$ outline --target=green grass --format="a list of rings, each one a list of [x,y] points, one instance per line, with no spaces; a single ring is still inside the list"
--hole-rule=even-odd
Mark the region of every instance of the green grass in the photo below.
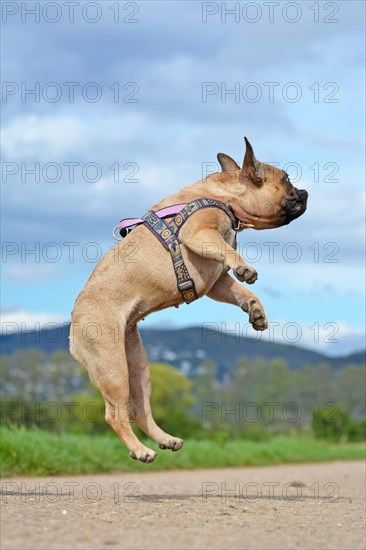
[[[58,435],[36,429],[28,430],[24,428],[8,428],[4,427],[0,429],[1,445],[1,477],[20,475],[40,476],[47,475],[70,475],[120,471],[143,471],[177,469],[210,468],[229,466],[260,466],[283,463],[314,462],[337,460],[352,460],[365,458],[364,446],[360,444],[333,444],[302,436],[277,436],[265,441],[256,442],[242,439],[231,440],[226,443],[220,443],[210,440],[187,440],[183,449],[177,453],[159,450],[155,444],[150,441],[145,443],[160,452],[154,463],[146,465],[130,459],[128,451],[116,436],[98,436],[65,434]]]

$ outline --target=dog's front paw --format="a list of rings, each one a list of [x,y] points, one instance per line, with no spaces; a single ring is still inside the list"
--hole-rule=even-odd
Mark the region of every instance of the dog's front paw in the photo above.
[[[257,331],[265,331],[268,327],[268,322],[263,306],[259,302],[255,300],[251,300],[249,305],[246,304],[242,309],[249,314],[249,321],[253,327]]]
[[[252,284],[257,280],[258,276],[258,275],[255,269],[247,265],[240,265],[234,270],[234,274],[239,281],[249,283],[247,284]]]

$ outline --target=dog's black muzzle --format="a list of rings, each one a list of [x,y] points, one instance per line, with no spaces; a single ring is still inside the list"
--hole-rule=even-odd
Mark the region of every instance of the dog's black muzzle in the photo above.
[[[305,190],[299,190],[294,187],[294,192],[292,196],[287,200],[284,209],[284,221],[283,225],[287,224],[299,217],[306,211],[307,206],[308,192]]]

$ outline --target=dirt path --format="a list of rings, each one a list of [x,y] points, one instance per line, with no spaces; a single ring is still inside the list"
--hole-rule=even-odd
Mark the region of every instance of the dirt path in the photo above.
[[[274,467],[141,473],[75,477],[19,478],[2,481],[1,548],[6,549],[152,549],[306,549],[337,549],[352,550],[365,548],[365,465],[361,462],[339,462],[325,464],[283,465]]]

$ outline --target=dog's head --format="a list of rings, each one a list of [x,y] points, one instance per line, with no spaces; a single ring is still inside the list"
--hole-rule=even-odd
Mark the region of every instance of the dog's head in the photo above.
[[[238,219],[246,225],[258,229],[265,229],[278,227],[289,223],[303,214],[306,210],[308,194],[306,190],[299,190],[291,184],[288,174],[282,170],[256,160],[252,146],[245,137],[246,150],[242,168],[230,157],[222,153],[218,153],[218,159],[222,169],[221,177],[228,195],[227,203],[233,210]]]

